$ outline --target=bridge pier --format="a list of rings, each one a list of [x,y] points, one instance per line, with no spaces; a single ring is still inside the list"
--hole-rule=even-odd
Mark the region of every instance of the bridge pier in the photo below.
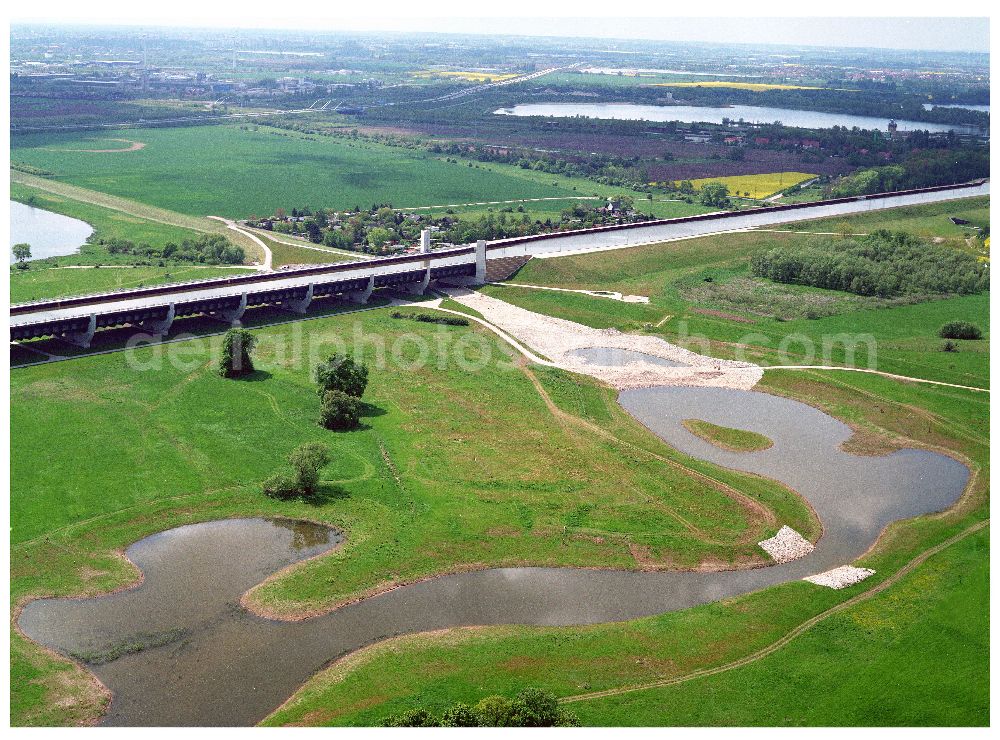
[[[351,291],[344,294],[345,298],[349,301],[360,304],[366,304],[374,289],[374,275],[368,277],[367,287],[363,290],[357,291]]]
[[[240,325],[240,320],[247,307],[247,294],[243,293],[239,304],[235,308],[219,310],[209,315],[213,318],[224,323],[228,323],[231,327],[236,327]]]
[[[289,299],[281,301],[280,305],[283,310],[302,315],[306,314],[309,306],[312,302],[314,289],[314,284],[309,284],[306,294],[302,299]]]
[[[60,338],[72,344],[86,349],[90,348],[92,340],[96,331],[96,314],[91,313],[89,317],[88,326],[86,330],[77,332],[66,332]]]
[[[149,319],[139,322],[139,326],[144,330],[153,335],[164,336],[168,333],[175,317],[175,304],[170,302],[166,317],[162,319]]]
[[[474,280],[476,284],[484,284],[486,281],[486,240],[477,240],[475,247],[476,267]]]
[[[402,284],[400,288],[413,295],[423,295],[425,292],[430,282],[431,268],[427,266],[422,280],[415,282]]]

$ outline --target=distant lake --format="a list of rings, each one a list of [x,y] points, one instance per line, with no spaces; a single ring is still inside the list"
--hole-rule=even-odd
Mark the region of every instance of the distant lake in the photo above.
[[[990,105],[958,104],[940,104],[926,103],[922,105],[924,109],[929,111],[935,108],[956,108],[979,111],[989,113],[990,111]]]
[[[659,122],[676,121],[687,123],[708,123],[721,124],[723,118],[750,123],[771,123],[778,121],[787,126],[818,129],[826,129],[840,126],[887,130],[888,119],[874,117],[800,110],[740,105],[724,107],[690,106],[663,106],[622,103],[531,103],[493,111],[499,115],[567,117],[581,116],[591,118],[626,120],[642,120]],[[976,132],[975,127],[949,125],[901,120],[896,119],[900,130],[927,130],[933,132]]]
[[[31,260],[76,253],[94,231],[90,225],[82,221],[10,200],[10,247],[19,243],[28,243],[31,247]],[[10,264],[15,262],[12,251],[10,253]]]

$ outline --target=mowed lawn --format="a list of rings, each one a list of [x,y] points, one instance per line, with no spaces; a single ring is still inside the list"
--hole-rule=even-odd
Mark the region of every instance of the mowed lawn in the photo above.
[[[11,429],[19,444],[11,469],[12,600],[15,604],[32,595],[96,592],[127,584],[135,575],[115,553],[141,537],[184,523],[235,516],[280,515],[326,521],[346,531],[346,544],[329,556],[313,560],[254,593],[267,608],[284,613],[331,606],[375,589],[459,568],[529,564],[620,567],[695,567],[704,562],[756,563],[762,558],[755,543],[778,528],[747,512],[727,487],[735,488],[775,511],[776,517],[815,537],[819,532],[811,513],[793,493],[771,482],[684,458],[652,437],[619,408],[610,390],[556,371],[539,370],[539,383],[566,413],[597,420],[620,441],[610,440],[551,412],[530,377],[509,362],[500,342],[484,329],[434,326],[391,318],[387,309],[259,329],[259,372],[246,381],[219,378],[213,359],[220,336],[13,370],[11,381]],[[93,717],[94,696],[79,673],[14,637],[14,722],[71,723]],[[352,347],[355,329],[371,339],[372,375],[361,429],[343,434],[326,431],[317,424],[318,401],[311,378],[311,366],[343,342]],[[289,451],[306,441],[325,443],[333,457],[317,502],[276,502],[261,495],[260,482],[284,466]],[[452,352],[474,361],[488,351],[495,360],[485,371],[470,371]],[[374,359],[382,342],[391,364],[381,369]],[[660,458],[666,458],[715,479],[706,481]]]
[[[505,166],[449,162],[418,149],[404,149],[359,140],[305,135],[290,131],[245,126],[225,125],[141,130],[129,136],[147,145],[141,150],[109,153],[79,152],[80,142],[93,137],[86,133],[16,136],[12,141],[12,161],[40,168],[62,181],[192,215],[219,215],[233,218],[271,214],[278,208],[323,207],[341,209],[384,203],[405,207],[557,196],[608,194],[622,191],[588,181]]]

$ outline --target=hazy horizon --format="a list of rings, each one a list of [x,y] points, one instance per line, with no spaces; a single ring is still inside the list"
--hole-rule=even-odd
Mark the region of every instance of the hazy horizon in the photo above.
[[[529,38],[553,38],[687,43],[748,44],[823,48],[874,49],[901,51],[989,53],[989,18],[865,18],[861,17],[801,18],[480,18],[312,18],[308,26],[289,22],[288,15],[278,19],[260,17],[241,20],[201,18],[192,22],[176,23],[169,18],[63,18],[57,20],[38,18],[11,19],[11,29],[18,26],[137,28],[187,30],[267,30],[289,32],[423,34],[513,36]]]

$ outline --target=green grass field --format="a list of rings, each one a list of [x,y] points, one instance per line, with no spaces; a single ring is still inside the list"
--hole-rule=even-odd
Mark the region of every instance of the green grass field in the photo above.
[[[575,628],[514,627],[461,629],[394,639],[346,657],[309,682],[265,724],[371,725],[386,715],[417,706],[439,708],[455,701],[473,702],[494,692],[510,695],[527,686],[539,686],[565,697],[685,676],[691,672],[724,665],[761,650],[828,609],[881,583],[918,555],[988,517],[988,399],[963,391],[910,386],[868,376],[774,371],[765,377],[765,389],[806,400],[860,427],[954,451],[980,471],[962,503],[943,516],[929,516],[893,525],[875,549],[858,562],[877,571],[874,577],[840,592],[795,582],[693,609],[640,620]],[[877,596],[825,620],[768,657],[733,670],[673,686],[568,704],[587,725],[863,725],[872,724],[981,725],[988,722],[987,653],[988,534],[982,531],[947,548]]]
[[[321,520],[345,529],[347,545],[254,592],[264,609],[284,613],[327,607],[378,588],[468,566],[528,564],[625,567],[692,567],[704,562],[760,562],[756,541],[776,530],[735,500],[727,485],[764,504],[807,535],[818,536],[818,525],[800,499],[780,485],[687,459],[655,440],[619,408],[609,390],[553,370],[539,371],[538,380],[557,404],[595,416],[619,441],[599,437],[576,420],[551,416],[530,377],[508,365],[498,340],[481,328],[437,327],[391,319],[387,309],[258,329],[260,372],[248,381],[226,381],[215,374],[210,348],[222,339],[218,336],[124,353],[91,356],[16,370],[12,375],[12,426],[21,451],[12,462],[12,598],[15,604],[31,594],[97,592],[129,581],[132,573],[114,553],[144,535],[183,523],[235,515],[281,514]],[[427,367],[405,371],[412,382],[399,383],[400,369],[373,370],[362,429],[337,435],[320,428],[310,365],[333,350],[338,337],[350,342],[355,325],[410,363],[418,354],[412,342],[396,343],[401,333],[423,335],[432,349]],[[74,722],[73,685],[90,698],[81,677],[14,637],[14,723],[53,721],[52,703],[67,700],[59,721]],[[306,440],[328,444],[334,457],[319,503],[275,502],[260,494],[260,481],[281,467],[289,451]],[[504,360],[500,367],[472,373],[452,362],[438,369],[438,335],[455,340],[468,335]],[[665,462],[674,460],[719,481],[711,484]],[[161,352],[174,352],[184,363],[156,362]],[[473,468],[454,465],[455,455],[477,462]],[[97,705],[82,702],[85,715]]]
[[[250,273],[248,269],[204,266],[178,265],[166,267],[103,266],[99,268],[42,268],[35,266],[26,271],[12,270],[10,274],[10,299],[12,304],[63,296],[78,295],[159,284],[181,282]]]
[[[87,222],[96,230],[91,241],[125,239],[138,243],[146,243],[159,248],[168,242],[180,243],[187,239],[196,239],[200,233],[191,229],[162,223],[138,216],[76,200],[66,196],[48,192],[17,182],[11,182],[11,199],[39,208],[61,214]]]
[[[848,221],[857,232],[865,232],[877,229],[902,230],[924,237],[960,237],[970,234],[970,228],[955,225],[949,220],[952,216],[967,220],[974,226],[989,226],[989,195],[916,206],[908,206],[886,210],[852,215],[848,217],[834,217],[794,223],[782,226],[783,229],[792,230],[838,231],[838,224]]]
[[[555,196],[608,195],[623,191],[579,178],[570,178],[497,164],[451,163],[420,150],[406,149],[359,140],[307,135],[275,129],[228,126],[204,126],[185,128],[145,129],[133,136],[147,146],[137,151],[109,153],[69,151],[92,134],[22,135],[12,141],[12,160],[54,173],[53,179],[192,215],[219,215],[233,218],[271,214],[279,207],[325,207],[343,209],[390,201],[396,208]]]

